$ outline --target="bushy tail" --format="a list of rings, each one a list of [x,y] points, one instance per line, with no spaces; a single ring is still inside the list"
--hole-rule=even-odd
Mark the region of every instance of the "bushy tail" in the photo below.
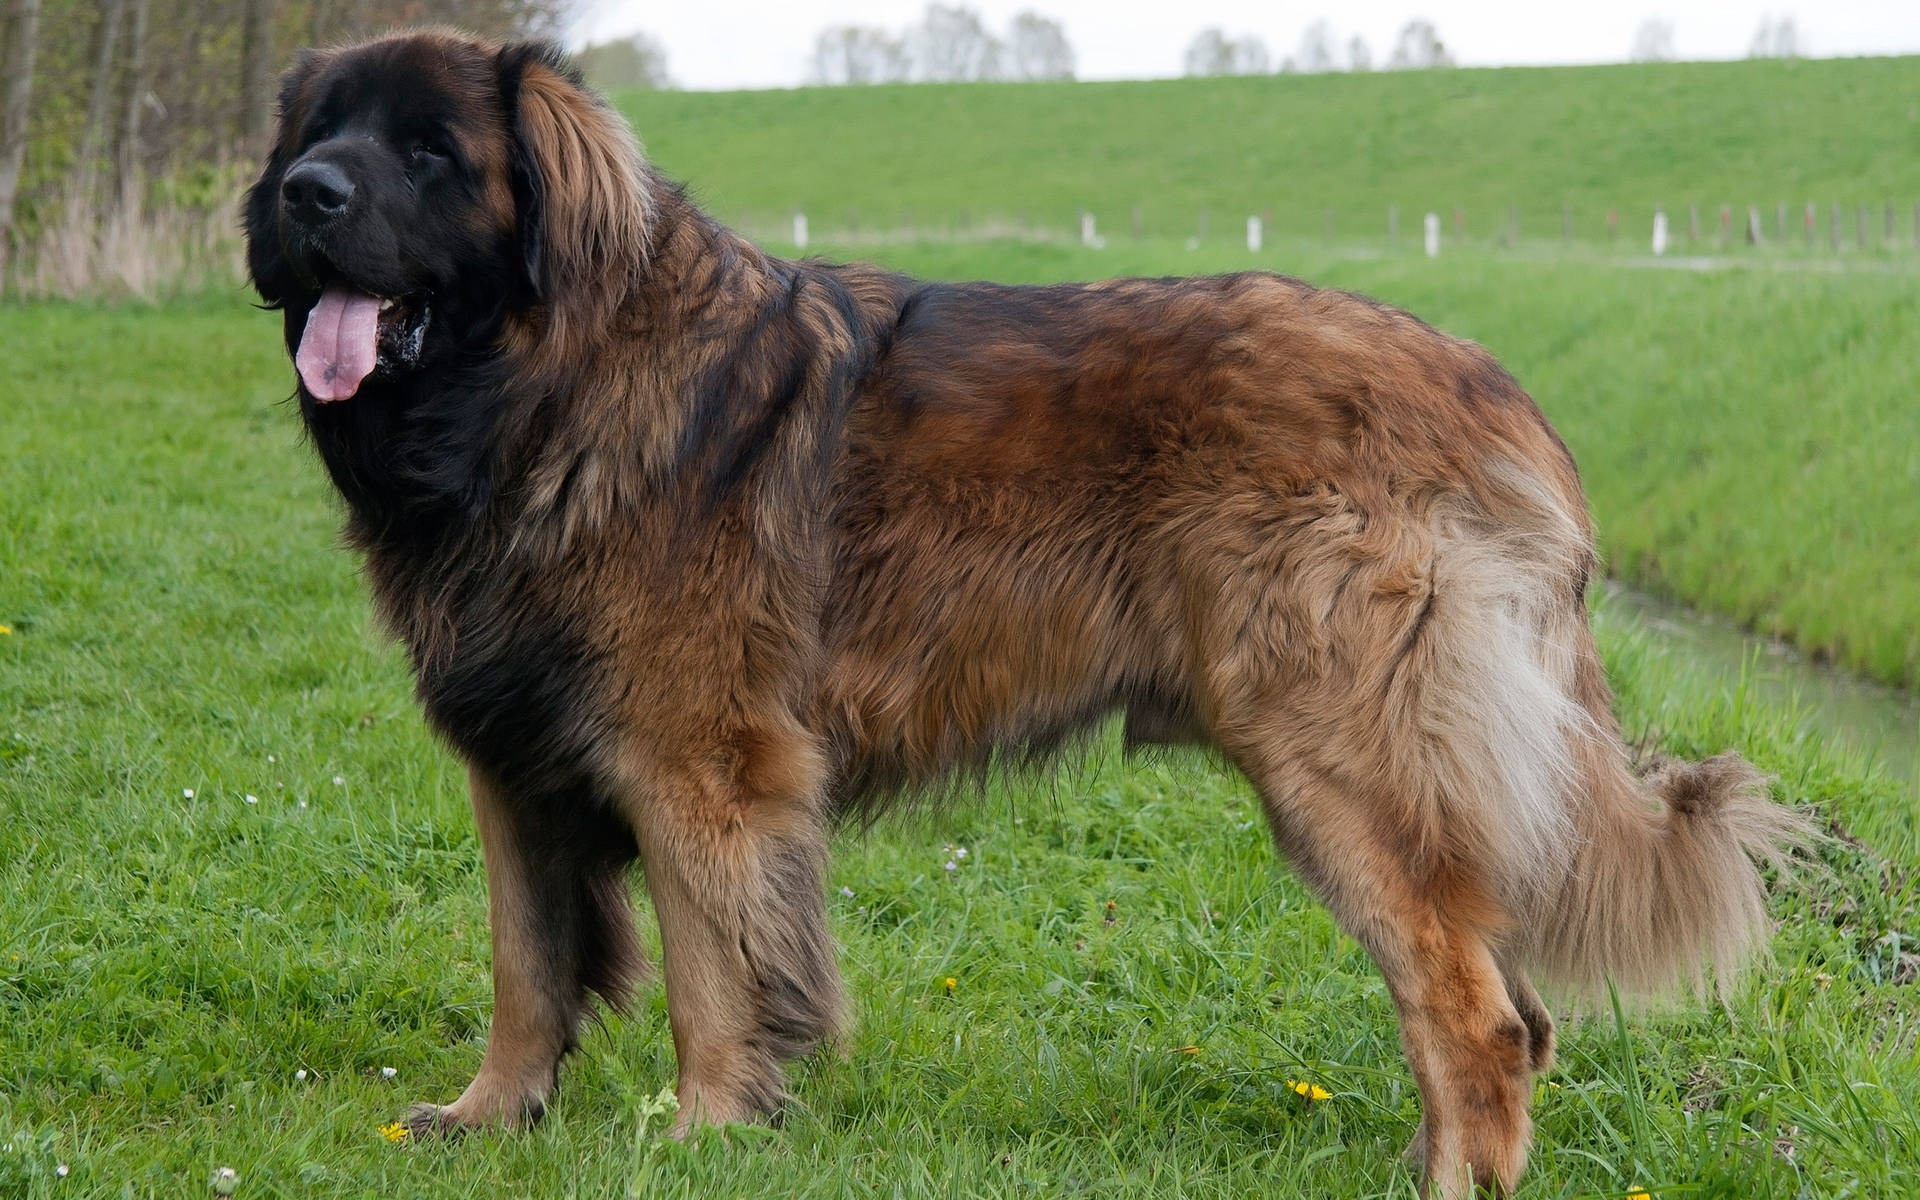
[[[1762,863],[1784,869],[1792,852],[1811,836],[1802,817],[1771,799],[1766,780],[1737,754],[1727,753],[1696,763],[1668,760],[1639,778],[1629,768],[1610,719],[1598,719],[1574,745],[1576,784],[1569,798],[1578,839],[1570,869],[1529,932],[1524,958],[1551,981],[1578,994],[1603,995],[1609,981],[1624,994],[1646,996],[1681,988],[1702,991],[1710,968],[1719,987],[1752,956],[1767,932]]]

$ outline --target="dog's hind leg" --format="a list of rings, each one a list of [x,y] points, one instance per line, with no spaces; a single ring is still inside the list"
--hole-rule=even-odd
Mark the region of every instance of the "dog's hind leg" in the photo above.
[[[1402,1043],[1422,1097],[1423,1119],[1407,1154],[1420,1173],[1423,1195],[1451,1200],[1481,1189],[1510,1193],[1522,1172],[1529,1140],[1533,1029],[1498,964],[1491,933],[1503,923],[1484,881],[1443,854],[1430,856],[1404,838],[1389,815],[1328,779],[1286,778],[1251,761],[1246,769],[1260,792],[1282,849],[1347,931],[1367,949],[1381,971],[1400,1017]]]
[[[817,798],[817,756],[796,742],[784,752],[767,748],[768,738],[755,764],[726,773],[694,768],[674,773],[669,786],[652,789],[629,810],[639,836],[645,880],[660,923],[663,973],[678,1064],[679,1131],[778,1114],[784,1099],[783,1063],[806,1052],[839,1029],[844,1003],[825,911],[826,826]]]
[[[470,770],[471,797],[486,864],[493,958],[494,1008],[486,1051],[478,1074],[457,1100],[447,1106],[415,1105],[408,1122],[418,1136],[484,1127],[517,1128],[538,1120],[556,1083],[558,1063],[573,1046],[592,990],[617,1007],[624,1002],[643,966],[634,931],[625,870],[638,849],[624,823],[586,794],[573,792],[534,800],[497,784],[481,770]]]

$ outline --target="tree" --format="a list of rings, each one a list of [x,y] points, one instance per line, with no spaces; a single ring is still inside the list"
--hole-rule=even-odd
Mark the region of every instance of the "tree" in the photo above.
[[[1292,61],[1298,71],[1309,74],[1327,73],[1337,69],[1332,30],[1328,22],[1323,19],[1314,21],[1303,31]]]
[[[106,127],[114,77],[113,67],[126,0],[102,0],[87,61],[92,72],[85,121],[76,157],[74,174],[67,196],[69,221],[76,221],[93,204],[99,154]]]
[[[1228,37],[1220,27],[1210,27],[1195,35],[1185,50],[1185,74],[1192,76],[1210,76],[1264,74],[1269,70],[1270,59],[1266,46],[1257,36],[1249,35],[1239,38]]]
[[[115,169],[118,201],[123,212],[136,213],[140,206],[140,184],[143,165],[142,122],[144,112],[153,99],[150,92],[147,53],[149,0],[131,0],[132,4],[125,70],[125,105],[118,137]]]
[[[586,78],[595,86],[604,90],[634,88],[659,90],[672,87],[665,48],[657,39],[644,32],[636,32],[626,37],[588,46],[575,55],[577,64]]]
[[[1356,72],[1366,72],[1372,70],[1373,63],[1370,48],[1364,38],[1357,34],[1349,40],[1347,51],[1349,70]]]
[[[879,28],[842,25],[823,29],[816,37],[811,57],[810,73],[814,82],[826,85],[864,85],[905,81],[910,75],[910,63],[902,40]]]
[[[1029,10],[1020,13],[1013,19],[1009,36],[1009,64],[1011,77],[1023,80],[1070,80],[1074,77],[1075,61],[1074,53],[1059,22]]]
[[[1407,22],[1399,31],[1387,63],[1388,69],[1427,69],[1453,66],[1453,60],[1431,21],[1423,18],[1415,18]]]
[[[250,158],[258,157],[266,151],[271,119],[271,82],[275,65],[273,26],[274,0],[244,0],[242,16],[240,106],[239,130],[242,153]]]
[[[1776,19],[1769,16],[1763,16],[1754,36],[1749,52],[1750,58],[1793,58],[1801,56],[1803,52],[1796,24],[1791,16],[1783,16]]]
[[[1659,18],[1648,18],[1639,25],[1634,35],[1630,52],[1630,62],[1666,62],[1675,59],[1675,28],[1672,22]]]
[[[970,7],[929,4],[919,24],[909,31],[905,40],[915,79],[933,82],[949,82],[991,80],[1003,77],[1005,46],[988,31],[979,14]]]
[[[38,41],[39,0],[14,0],[5,28],[4,55],[0,55],[0,63],[4,63],[4,107],[0,109],[0,258],[4,258],[6,246],[12,232],[15,202],[27,143],[29,113]]]

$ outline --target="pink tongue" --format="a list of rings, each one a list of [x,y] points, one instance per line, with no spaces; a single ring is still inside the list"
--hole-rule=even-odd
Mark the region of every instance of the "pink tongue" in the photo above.
[[[319,402],[340,401],[352,397],[365,377],[373,371],[376,360],[380,301],[374,297],[336,286],[328,288],[310,312],[295,359],[297,369],[309,393]]]

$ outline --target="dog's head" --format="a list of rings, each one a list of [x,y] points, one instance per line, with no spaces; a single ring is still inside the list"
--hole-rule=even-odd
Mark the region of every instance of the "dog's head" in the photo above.
[[[498,45],[432,30],[395,36],[353,47],[304,53],[282,82],[276,143],[244,206],[250,271],[262,299],[286,312],[286,337],[309,403],[340,402],[382,384],[403,384],[423,371],[490,351],[507,316],[533,310],[560,312],[604,294],[644,258],[646,198],[637,151],[625,126],[545,42]]]

